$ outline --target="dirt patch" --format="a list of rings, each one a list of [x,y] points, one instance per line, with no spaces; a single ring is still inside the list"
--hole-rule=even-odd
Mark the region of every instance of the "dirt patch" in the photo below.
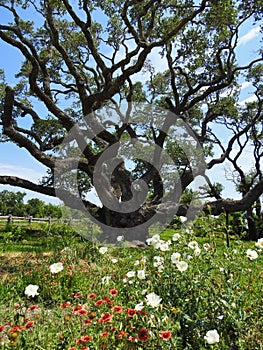
[[[33,268],[38,265],[40,260],[48,258],[53,254],[51,252],[36,254],[25,252],[5,252],[0,254],[0,278],[3,280],[8,280],[13,277],[17,274],[21,274],[25,273]]]

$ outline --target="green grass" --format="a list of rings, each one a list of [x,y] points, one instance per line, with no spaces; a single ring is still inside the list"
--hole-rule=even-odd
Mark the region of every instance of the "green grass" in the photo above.
[[[206,236],[199,237],[199,232],[176,230],[180,235],[180,239],[168,245],[163,243],[147,248],[125,248],[109,247],[104,254],[100,253],[100,247],[77,236],[67,227],[47,227],[33,235],[26,231],[20,232],[20,237],[0,238],[1,277],[0,286],[0,334],[1,349],[40,349],[49,350],[88,349],[180,349],[222,349],[263,349],[262,323],[263,317],[262,291],[263,275],[263,251],[256,247],[254,242],[243,242],[234,237],[230,241],[230,249],[226,247],[223,231],[213,230],[210,221]],[[220,337],[219,342],[210,346],[204,338],[208,331],[216,329]],[[179,261],[187,262],[188,268],[181,272],[171,258],[174,252],[181,254]],[[146,296],[153,292],[162,299],[159,305],[146,304]],[[39,294],[34,297],[27,297],[24,292],[29,284],[37,285]],[[63,270],[57,273],[51,273],[49,266],[57,262],[63,262]],[[247,249],[253,249],[259,254],[256,260],[250,260],[247,256]],[[164,239],[172,238],[175,231],[167,228],[160,236]],[[197,241],[199,249],[194,250],[192,241]],[[143,303],[142,311],[138,311],[138,303]],[[111,295],[111,290],[117,290],[117,295]],[[134,277],[128,277],[132,271],[136,273]],[[169,339],[162,339],[166,333]],[[209,247],[202,245],[209,242]]]

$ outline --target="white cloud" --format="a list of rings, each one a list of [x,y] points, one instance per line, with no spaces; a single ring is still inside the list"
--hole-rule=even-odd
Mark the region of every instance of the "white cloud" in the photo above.
[[[240,106],[244,106],[246,103],[250,103],[256,101],[257,101],[257,99],[256,95],[253,95],[243,100],[238,103]]]
[[[30,180],[30,181],[38,183],[40,179],[44,176],[44,174],[37,171],[36,170],[24,167],[11,164],[8,164],[0,163],[0,175],[4,175],[15,176],[20,177],[24,179]]]
[[[240,90],[243,90],[252,85],[252,83],[250,82],[244,81],[246,82],[243,82],[240,86]]]
[[[260,31],[260,27],[259,26],[252,29],[246,34],[241,37],[240,38],[238,41],[238,46],[240,45],[244,45],[248,42],[252,40],[256,37],[257,37]]]

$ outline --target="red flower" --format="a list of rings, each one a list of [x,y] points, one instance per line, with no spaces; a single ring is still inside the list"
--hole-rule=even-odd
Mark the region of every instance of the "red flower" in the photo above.
[[[129,317],[134,317],[136,313],[136,310],[132,309],[128,309],[127,312]]]
[[[29,307],[29,311],[33,311],[34,310],[39,306],[35,304],[36,305],[33,305]]]
[[[143,328],[139,330],[138,335],[138,339],[141,341],[146,342],[149,338],[150,337],[148,331],[144,328]]]
[[[74,313],[78,312],[77,311],[82,309],[82,305],[78,304],[78,305],[74,307],[72,312]]]
[[[98,300],[95,302],[95,306],[99,306],[107,302],[104,300],[100,300],[102,299]]]
[[[89,350],[89,347],[85,346],[80,349],[82,350]]]
[[[83,336],[78,340],[76,341],[76,345],[80,345],[79,344],[91,341],[93,338],[92,336]]]
[[[115,289],[111,289],[110,292],[110,293],[112,296],[116,296],[118,293],[119,292]]]
[[[101,332],[100,335],[102,337],[106,337],[110,334],[108,332],[104,331],[105,332]]]
[[[24,327],[24,329],[27,329],[33,326],[34,325],[34,321],[30,321],[26,323]]]
[[[74,347],[72,347],[67,350],[76,350],[76,348]]]
[[[4,330],[5,326],[4,325],[0,325],[0,332]]]
[[[62,303],[60,306],[60,308],[66,308],[71,306],[71,303],[67,301],[67,302]]]
[[[128,340],[132,342],[134,342],[137,338],[133,336],[129,336]]]
[[[77,292],[74,296],[75,298],[79,298],[81,296],[81,292]]]
[[[124,331],[119,331],[121,332],[117,334],[116,337],[118,338],[122,338],[123,336],[127,336],[128,334],[128,333]]]
[[[84,321],[84,325],[87,325],[92,323],[93,319],[89,318]]]
[[[113,315],[108,313],[104,314],[102,314],[102,315],[98,322],[100,323],[107,322],[111,322]]]
[[[163,331],[159,334],[160,336],[163,340],[169,340],[171,337],[171,332],[169,331]]]
[[[79,309],[81,310],[77,310],[76,312],[73,312],[78,315],[82,315],[80,316],[84,315],[87,315],[88,311],[84,309]]]
[[[116,306],[118,305],[114,306],[111,308],[112,311],[118,313],[122,312],[122,306]]]
[[[96,294],[95,293],[91,293],[88,297],[90,299],[92,299],[96,297]]]
[[[22,331],[22,327],[17,325],[15,326],[10,329],[9,328],[9,332],[13,333],[14,332],[21,332]]]

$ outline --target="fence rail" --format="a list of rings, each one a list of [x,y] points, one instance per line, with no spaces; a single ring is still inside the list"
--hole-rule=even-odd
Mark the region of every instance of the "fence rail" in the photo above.
[[[44,218],[35,218],[31,216],[23,217],[8,215],[6,216],[0,216],[0,226],[4,226],[7,224],[27,225],[29,225],[33,223],[47,223],[52,224],[56,223],[65,224],[69,224],[69,226],[72,222],[79,221],[81,220],[71,218],[67,219],[63,218],[50,218],[52,217]]]

